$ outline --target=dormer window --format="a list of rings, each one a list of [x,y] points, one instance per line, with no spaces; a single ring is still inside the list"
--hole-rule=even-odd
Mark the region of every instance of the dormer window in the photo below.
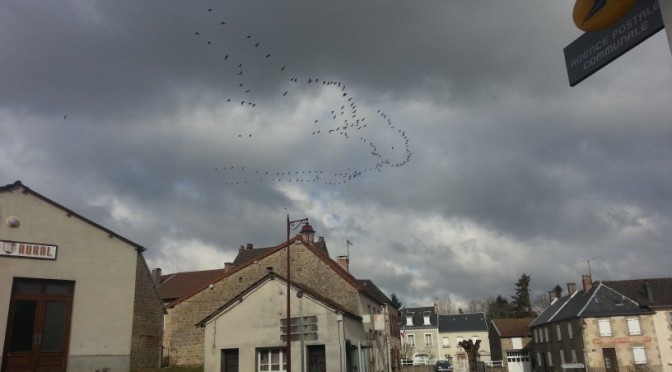
[[[423,314],[423,325],[431,325],[430,318],[431,312],[427,311],[426,310]]]
[[[406,325],[409,326],[413,326],[413,313],[408,313],[406,316]]]

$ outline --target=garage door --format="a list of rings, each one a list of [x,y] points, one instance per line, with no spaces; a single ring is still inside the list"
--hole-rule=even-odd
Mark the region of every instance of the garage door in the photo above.
[[[516,352],[507,352],[507,362],[508,372],[531,372],[531,367],[530,358],[528,352],[524,351],[518,351]]]

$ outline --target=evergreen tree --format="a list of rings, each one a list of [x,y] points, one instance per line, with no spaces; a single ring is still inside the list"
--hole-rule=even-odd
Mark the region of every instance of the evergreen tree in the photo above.
[[[510,305],[506,298],[504,298],[500,293],[495,299],[491,298],[488,299],[488,308],[487,315],[489,319],[495,319],[510,318],[511,314]]]
[[[560,285],[556,285],[553,290],[555,292],[556,296],[556,298],[561,298],[562,296],[562,287]]]
[[[402,303],[395,293],[392,293],[391,296],[391,303],[396,309],[400,309],[403,305]]]
[[[531,276],[527,274],[523,273],[519,279],[515,284],[516,288],[516,295],[512,296],[511,309],[513,313],[513,317],[520,318],[532,317],[534,314],[531,309],[531,304],[529,292],[529,285],[531,280]]]

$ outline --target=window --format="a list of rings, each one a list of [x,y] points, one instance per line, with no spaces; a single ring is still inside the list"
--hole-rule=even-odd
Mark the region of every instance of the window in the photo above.
[[[573,339],[573,331],[572,324],[570,323],[567,324],[568,337],[569,339]]]
[[[460,335],[458,338],[457,336],[456,344],[458,348],[461,348],[460,344],[463,340],[463,339]]]
[[[414,334],[411,334],[407,335],[407,344],[410,346],[414,347],[415,345],[415,336]]]
[[[522,338],[518,337],[513,337],[511,338],[512,348],[516,350],[520,350],[523,349],[523,345]]]
[[[278,349],[262,349],[257,351],[257,358],[258,370],[259,372],[268,371],[287,371],[286,362],[284,354],[285,348],[280,348]]]
[[[541,352],[537,352],[537,361],[539,362],[539,366],[543,366],[543,360],[540,353]]]
[[[600,336],[604,337],[611,336],[612,336],[611,328],[609,319],[602,319],[598,321]]]
[[[477,336],[472,336],[472,337],[471,339],[474,344],[475,344],[478,339],[479,341],[479,337]]]
[[[560,361],[561,365],[564,364],[565,364],[565,359],[564,350],[562,349],[560,349]]]
[[[571,350],[571,359],[572,357],[571,362],[573,363],[577,363],[578,361],[577,357],[576,350]]]
[[[550,366],[548,367],[553,366],[552,359],[552,357],[551,352],[547,352],[547,365]]]
[[[424,337],[425,342],[425,346],[432,346],[432,334],[425,334]]]
[[[406,325],[409,326],[413,326],[413,313],[408,313],[406,316]]]
[[[443,337],[442,340],[442,346],[446,348],[449,348],[450,346],[450,341],[449,337]]]
[[[544,334],[545,342],[549,342],[549,335],[548,328],[544,328]]]
[[[633,347],[633,352],[634,360],[635,364],[646,364],[646,356],[645,352],[644,347],[640,346],[636,346],[638,347]]]
[[[640,326],[639,319],[637,318],[628,318],[627,321],[629,333],[631,335],[640,335],[642,334]]]
[[[538,334],[538,329],[534,329],[533,332],[534,339],[534,343],[539,343]]]
[[[561,326],[560,325],[556,325],[556,328],[557,340],[560,341],[562,340],[561,330]]]
[[[431,325],[430,317],[431,313],[429,311],[425,311],[423,314],[423,325]]]

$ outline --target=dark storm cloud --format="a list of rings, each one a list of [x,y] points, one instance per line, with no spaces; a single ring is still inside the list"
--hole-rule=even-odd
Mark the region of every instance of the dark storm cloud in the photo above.
[[[607,279],[666,275],[671,226],[672,178],[670,108],[672,72],[664,36],[657,35],[572,89],[568,85],[561,49],[580,34],[571,23],[571,2],[507,1],[277,1],[169,2],[5,1],[0,6],[0,155],[0,173],[8,184],[19,178],[37,191],[148,247],[148,261],[178,270],[213,268],[234,257],[239,245],[272,246],[285,238],[284,217],[307,218],[327,240],[332,256],[345,253],[345,240],[351,240],[352,272],[411,302],[426,306],[434,295],[465,299],[512,294],[513,284],[524,271],[532,274],[534,291],[543,293],[586,272],[586,259],[601,257],[591,264],[595,276]],[[314,132],[341,127],[339,108],[356,101],[358,119],[366,117],[369,128],[349,131],[350,138]],[[327,171],[332,182],[353,176],[354,170],[372,169],[342,184],[309,183],[301,171]],[[340,82],[348,87],[346,97],[336,87],[313,84],[316,79]],[[402,162],[411,151],[410,161],[399,167],[375,167],[381,159]],[[188,252],[199,252],[205,261],[189,260]]]

